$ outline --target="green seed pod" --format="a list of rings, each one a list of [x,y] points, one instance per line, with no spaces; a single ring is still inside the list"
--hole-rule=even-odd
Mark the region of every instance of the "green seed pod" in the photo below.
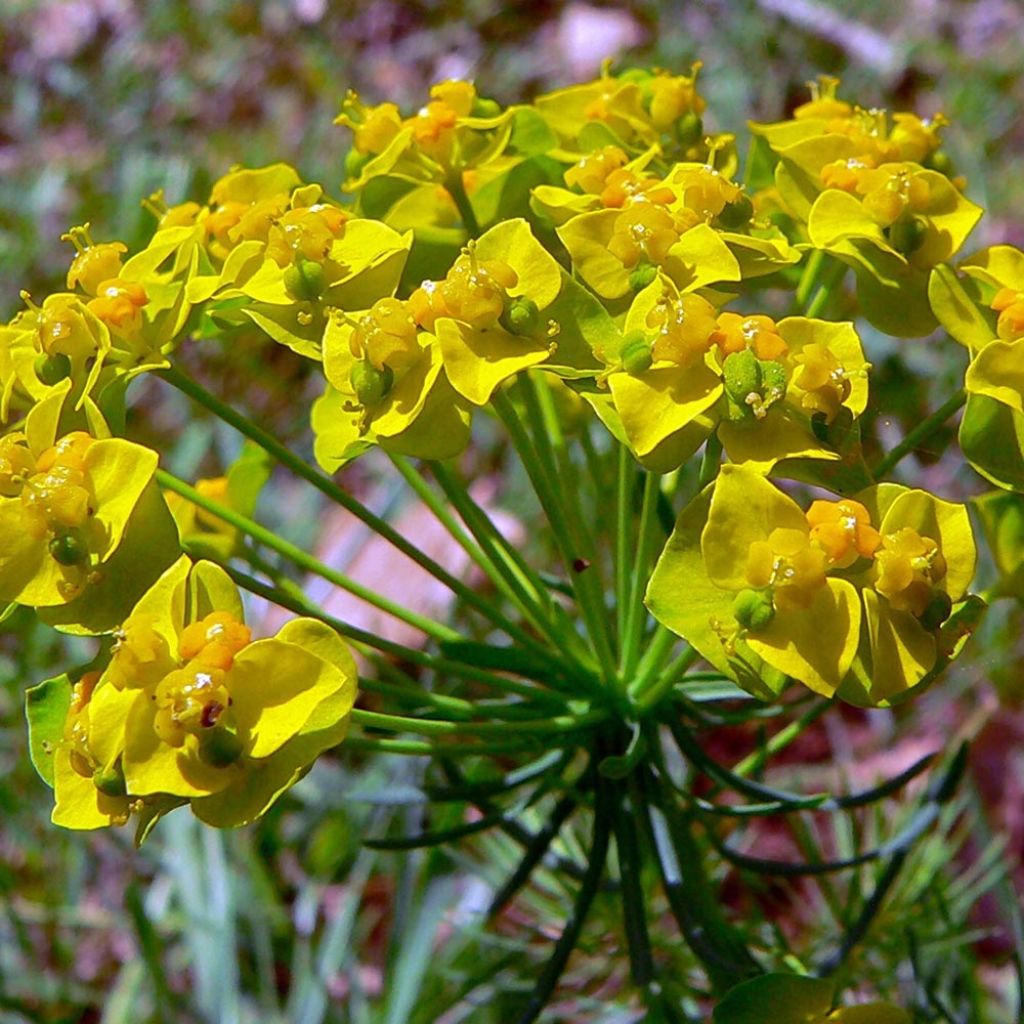
[[[508,303],[502,315],[500,322],[510,333],[520,336],[531,337],[536,335],[543,326],[538,306],[533,300],[525,296],[517,296]]]
[[[740,591],[734,599],[732,607],[733,614],[737,621],[743,628],[756,631],[767,626],[775,618],[775,609],[770,591],[747,588]]]
[[[752,202],[745,194],[741,194],[737,199],[726,205],[718,216],[717,220],[722,227],[733,229],[739,228],[747,224],[753,215],[754,210]]]
[[[492,99],[482,97],[478,97],[474,100],[471,110],[471,116],[481,118],[492,118],[501,114],[502,109],[499,103]]]
[[[54,536],[49,543],[48,549],[50,554],[60,565],[67,566],[78,565],[88,560],[89,550],[84,538],[80,531],[72,530]]]
[[[923,166],[936,171],[948,177],[955,172],[952,159],[943,149],[937,149],[926,157],[923,162]]]
[[[284,271],[284,285],[286,290],[291,297],[300,301],[314,301],[320,298],[325,290],[326,284],[323,268],[321,264],[300,258]]]
[[[685,147],[691,147],[703,140],[704,128],[702,118],[693,111],[689,111],[679,119],[676,125],[676,135],[680,144]]]
[[[363,169],[370,158],[370,154],[361,153],[353,147],[346,155],[344,163],[345,171],[348,178],[353,179],[358,178],[361,174]]]
[[[937,629],[944,622],[948,619],[952,611],[952,600],[946,591],[936,590],[932,594],[924,610],[919,618],[922,627],[929,631]]]
[[[753,393],[760,394],[763,380],[762,363],[749,348],[727,355],[723,365],[723,382],[727,396],[741,406],[745,406],[747,396]]]
[[[904,214],[888,228],[888,239],[893,248],[905,255],[910,255],[919,249],[924,242],[927,229],[923,218]]]
[[[92,780],[96,788],[105,795],[111,797],[124,797],[126,793],[126,783],[121,764],[120,758],[108,768],[98,768],[93,774]]]
[[[769,405],[783,397],[786,393],[787,381],[785,369],[780,362],[773,360],[758,360],[762,379],[761,392],[766,404]]]
[[[48,386],[54,385],[70,376],[71,370],[71,361],[67,354],[61,353],[55,353],[50,355],[41,354],[36,360],[34,366],[36,375],[41,382]]]
[[[625,337],[620,354],[622,367],[627,373],[634,374],[642,373],[649,369],[653,361],[652,348],[651,342],[642,331],[637,330],[629,332]]]
[[[361,405],[367,408],[372,408],[381,402],[391,390],[394,382],[394,374],[390,367],[385,365],[382,369],[377,369],[368,359],[353,364],[350,373],[350,382]]]
[[[629,276],[629,283],[630,287],[634,292],[638,292],[655,280],[659,269],[654,265],[646,262],[642,262],[635,267]]]
[[[241,756],[243,751],[243,744],[236,731],[225,724],[217,724],[199,733],[199,753],[201,760],[212,767],[223,768],[235,763]]]

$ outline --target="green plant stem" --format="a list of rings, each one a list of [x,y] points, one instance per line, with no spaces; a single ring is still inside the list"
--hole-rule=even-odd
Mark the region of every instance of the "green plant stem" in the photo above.
[[[360,725],[386,731],[426,736],[474,736],[533,735],[542,737],[584,731],[607,721],[607,713],[603,710],[595,710],[577,715],[566,715],[550,717],[537,721],[472,722],[411,718],[357,709],[352,710],[352,721]]]
[[[595,595],[589,583],[587,569],[578,561],[584,554],[574,547],[576,536],[561,505],[561,497],[554,473],[549,447],[543,449],[544,455],[535,447],[513,404],[504,392],[498,391],[491,397],[493,406],[507,428],[551,526],[554,539],[571,582],[577,602],[600,665],[605,685],[609,690],[613,690],[615,674],[614,660],[607,634],[606,616],[601,595]],[[542,434],[543,426],[535,402],[533,405],[536,426]],[[527,398],[531,392],[525,388]]]
[[[448,500],[457,511],[493,570],[492,580],[503,590],[537,631],[548,638],[568,658],[575,663],[577,659],[570,650],[565,637],[559,632],[550,612],[550,604],[545,604],[546,596],[544,585],[495,526],[489,517],[476,503],[456,473],[445,464],[436,461],[433,465],[434,476]],[[532,641],[529,646],[533,649],[539,649]]]
[[[790,723],[769,739],[761,749],[750,754],[731,769],[734,774],[741,776],[748,775],[759,769],[767,758],[781,751],[796,739],[832,706],[832,702],[823,700],[815,705],[796,720]]]
[[[516,1024],[533,1024],[544,1010],[578,942],[582,928],[598,890],[605,868],[609,844],[611,823],[605,784],[598,779],[592,840],[588,853],[586,869],[569,918],[546,963],[523,1011],[516,1019]]]
[[[177,494],[232,526],[261,545],[276,552],[300,569],[318,576],[431,637],[438,640],[460,640],[460,634],[451,628],[412,611],[361,584],[310,555],[302,549],[252,520],[217,502],[202,495],[193,488],[164,470],[158,469],[154,478],[160,486]]]
[[[659,493],[660,475],[648,471],[645,475],[638,536],[634,559],[621,656],[621,677],[627,685],[632,678],[638,661],[646,617],[646,610],[643,604],[643,596],[647,580],[648,550],[657,518],[657,498]]]
[[[681,638],[659,623],[653,635],[645,645],[644,651],[636,670],[635,677],[630,687],[630,691],[633,696],[644,691],[666,666],[665,659]]]
[[[702,490],[716,478],[720,469],[723,446],[716,431],[710,435],[706,442],[700,465],[698,480],[698,492]]]
[[[565,701],[556,693],[468,665],[440,657],[390,641],[346,623],[326,613],[306,597],[300,587],[284,579],[276,586],[263,583],[248,574],[222,562],[222,566],[239,586],[248,591],[301,615],[307,615],[324,623],[349,640],[393,656],[404,662],[421,666],[441,674],[455,676],[551,706],[553,711],[565,711]]]
[[[824,309],[832,295],[834,289],[846,272],[846,265],[838,260],[833,260],[823,275],[819,287],[805,307],[804,315],[809,318],[817,317]]]
[[[688,647],[666,666],[664,670],[650,686],[640,690],[637,695],[636,703],[641,714],[649,713],[659,705],[663,699],[681,680],[681,675],[699,658],[699,654],[695,648]]]
[[[967,395],[963,389],[959,389],[935,411],[910,431],[905,438],[884,456],[871,471],[873,478],[877,480],[884,476],[892,469],[910,452],[935,432],[958,410],[966,403]]]
[[[800,310],[805,310],[819,278],[825,259],[825,251],[816,248],[810,255],[805,265],[798,284],[795,295],[796,304]]]
[[[616,595],[617,631],[621,648],[625,638],[627,609],[629,602],[629,558],[632,517],[632,496],[635,479],[632,457],[625,445],[618,445],[616,504],[615,591]]]
[[[486,755],[513,755],[523,753],[537,754],[543,747],[538,737],[531,743],[496,742],[482,743],[432,743],[427,741],[370,737],[363,735],[351,735],[343,741],[346,747],[353,750],[426,757],[433,759],[475,757]]]
[[[259,446],[284,467],[313,486],[333,502],[343,508],[448,588],[462,600],[494,622],[495,610],[491,604],[405,538],[388,523],[368,509],[325,475],[307,463],[269,433],[172,366],[159,372],[162,378]],[[497,624],[504,628],[500,615]]]
[[[458,210],[465,229],[471,239],[480,236],[481,230],[464,185],[461,169],[451,171],[445,181],[445,187],[451,196]]]
[[[586,564],[575,575],[589,633],[600,661],[613,676],[615,661],[607,625],[603,563],[595,538],[589,524],[594,515],[593,510],[584,510],[581,504],[576,470],[569,455],[560,421],[552,401],[546,378],[542,373],[527,373],[519,379],[535,440],[535,449],[547,471],[552,498],[563,511],[573,547]]]

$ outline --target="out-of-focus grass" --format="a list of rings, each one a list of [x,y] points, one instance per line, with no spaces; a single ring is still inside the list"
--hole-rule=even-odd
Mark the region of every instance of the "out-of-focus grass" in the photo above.
[[[0,10],[0,314],[14,313],[21,287],[40,295],[60,285],[71,250],[57,239],[69,225],[91,220],[97,237],[139,244],[152,225],[138,200],[161,187],[171,201],[205,197],[212,181],[234,163],[295,162],[304,177],[337,192],[347,138],[330,124],[348,87],[414,108],[435,78],[472,75],[484,92],[508,103],[592,73],[603,56],[685,70],[697,57],[716,128],[778,118],[803,98],[804,82],[823,72],[840,74],[852,99],[948,115],[950,148],[989,213],[987,241],[1024,241],[1024,189],[1018,169],[1024,143],[1024,68],[1019,57],[1024,10],[1011,0],[829,0],[710,0],[689,4],[643,2],[612,4],[327,0],[7,0]],[[557,874],[547,871],[500,930],[483,931],[477,911],[488,890],[514,863],[514,843],[490,836],[475,842],[473,861],[430,852],[404,856],[358,850],[361,835],[419,831],[418,766],[400,760],[324,762],[259,826],[226,836],[201,829],[182,813],[169,818],[140,853],[119,837],[64,834],[48,824],[49,795],[29,767],[20,699],[25,686],[92,653],[88,642],[62,640],[19,614],[0,630],[0,1022],[348,1022],[378,1024],[507,1020],[568,901]],[[569,983],[578,996],[563,1018],[606,1022],[636,1020],[638,1010],[616,994],[623,975],[606,938],[620,928],[610,898],[586,934],[586,956],[573,962]],[[945,899],[960,919],[998,866],[991,852],[960,882],[944,882],[939,839],[923,848],[897,909]],[[956,961],[962,978],[978,967],[971,945],[928,931],[938,912],[919,916],[922,972]],[[985,665],[961,672],[945,691],[896,716],[905,733],[933,712],[951,720],[950,702],[982,679]],[[1020,615],[1012,612],[989,629],[990,660],[1012,684]],[[206,427],[198,423],[166,457],[186,474],[209,458]],[[189,413],[171,402],[141,427],[173,435]],[[657,952],[684,973],[692,967],[684,951],[656,936]],[[885,372],[898,391],[905,357],[895,350]],[[249,397],[272,406],[275,395],[254,377]],[[884,947],[865,964],[871,975],[884,973]],[[563,856],[580,854],[572,834],[563,837]],[[282,384],[262,367],[266,387]]]

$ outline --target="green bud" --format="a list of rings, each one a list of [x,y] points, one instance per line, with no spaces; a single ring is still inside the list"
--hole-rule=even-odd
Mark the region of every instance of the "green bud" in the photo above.
[[[60,565],[67,566],[79,565],[87,560],[89,556],[89,549],[80,531],[72,530],[54,536],[49,543],[48,549],[50,554]]]
[[[652,365],[653,359],[651,342],[642,331],[634,330],[626,334],[620,354],[622,366],[627,373],[634,374],[644,373]]]
[[[739,228],[747,224],[753,215],[754,210],[752,202],[745,194],[741,194],[737,199],[726,205],[718,216],[717,220],[722,227],[733,229]]]
[[[698,114],[691,110],[680,118],[676,125],[676,135],[680,144],[685,147],[691,147],[702,141],[704,133],[703,119]]]
[[[50,386],[54,385],[70,376],[71,370],[71,360],[65,353],[55,353],[50,355],[41,354],[36,360],[34,366],[36,375],[43,384]]]
[[[521,336],[531,337],[536,335],[542,327],[542,323],[538,306],[533,300],[525,296],[517,296],[508,303],[502,315],[500,322],[510,333]]]
[[[199,756],[206,764],[216,768],[226,767],[234,763],[242,756],[243,744],[236,731],[227,725],[216,724],[202,731],[199,736]]]
[[[948,593],[937,589],[932,594],[927,605],[919,618],[921,624],[923,628],[930,631],[936,629],[949,618],[952,611],[952,601]]]
[[[501,105],[492,99],[482,97],[478,97],[474,100],[471,110],[471,116],[482,118],[491,118],[500,115],[502,111]]]
[[[320,264],[300,257],[284,271],[284,285],[286,290],[291,297],[300,301],[314,301],[320,298],[325,290],[326,284],[323,268]]]
[[[350,373],[350,382],[361,405],[367,408],[371,408],[379,404],[392,388],[394,381],[394,374],[390,367],[385,365],[382,369],[377,369],[368,359],[353,364]]]
[[[732,607],[733,614],[737,621],[743,628],[756,631],[769,625],[775,616],[775,609],[770,591],[745,588],[738,593],[734,599]]]
[[[629,285],[634,292],[639,292],[653,281],[656,277],[659,269],[653,264],[646,262],[640,262],[629,275]]]
[[[888,239],[893,248],[905,255],[909,255],[918,250],[924,242],[926,234],[926,225],[922,218],[911,215],[904,214],[888,228]]]
[[[92,780],[96,788],[105,795],[111,797],[124,797],[126,793],[126,783],[121,764],[120,757],[113,765],[107,768],[99,768],[94,772]]]
[[[745,406],[747,396],[753,393],[760,394],[763,380],[762,362],[758,360],[753,351],[748,348],[727,356],[723,363],[723,382],[727,396],[741,406]]]

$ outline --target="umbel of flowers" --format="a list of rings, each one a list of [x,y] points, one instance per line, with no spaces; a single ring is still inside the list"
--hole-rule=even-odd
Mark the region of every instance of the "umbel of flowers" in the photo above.
[[[695,876],[693,809],[672,820],[673,785],[660,757],[643,754],[684,733],[691,667],[765,703],[787,699],[794,686],[864,706],[892,705],[937,679],[960,652],[985,606],[971,590],[977,550],[965,505],[886,476],[966,401],[959,442],[972,467],[1006,492],[1024,489],[1024,254],[1008,246],[961,251],[981,215],[943,148],[944,119],[886,112],[839,98],[829,79],[784,122],[751,125],[751,154],[742,167],[733,135],[709,130],[695,65],[690,75],[630,70],[503,108],[467,82],[440,82],[416,114],[347,96],[338,121],[352,131],[343,202],[284,164],[230,170],[203,201],[144,200],[157,223],[139,252],[87,225],[71,229],[66,291],[30,297],[0,333],[0,602],[31,608],[55,628],[95,638],[95,659],[27,691],[34,762],[55,794],[54,822],[77,830],[134,822],[140,842],[160,816],[186,804],[202,821],[224,827],[254,821],[358,722],[362,748],[445,755],[488,738],[504,756],[533,757],[538,743],[567,752],[545,784],[591,821],[597,879],[614,840],[625,902],[642,902],[626,816],[636,816],[653,857],[662,822]],[[484,644],[361,586],[254,521],[257,496],[279,462],[435,575],[497,639]],[[234,347],[280,344],[302,362],[319,395],[308,414],[316,468],[180,370],[179,348],[194,362],[221,337]],[[966,349],[965,385],[884,459],[868,464],[860,428],[873,403],[871,349],[860,339],[864,322],[913,344]],[[144,374],[168,381],[249,438],[225,476],[189,484],[158,468],[160,453],[126,437],[130,382]],[[564,575],[550,576],[494,529],[453,468],[483,417],[496,417],[524,462]],[[490,594],[468,587],[335,482],[333,473],[372,448],[382,449],[489,579]],[[686,939],[716,991],[763,971],[769,951],[748,948],[737,927],[703,900],[697,924],[673,903]],[[348,589],[424,633],[424,644],[403,649],[330,617],[276,566],[286,563]],[[251,635],[238,587],[300,613],[270,639]],[[385,700],[383,711],[355,710],[357,673],[345,637],[369,660],[363,683]],[[436,669],[444,693],[430,694],[394,660]],[[394,714],[372,670],[407,676]],[[631,944],[633,978],[645,986],[652,967]],[[820,998],[819,1019],[845,1020],[830,991]],[[587,874],[575,916],[585,917],[597,885]],[[383,747],[379,730],[431,738]],[[536,1007],[538,1013],[565,963],[555,959]],[[666,993],[646,986],[648,1004],[668,1014]],[[429,461],[443,498],[410,459]],[[699,745],[683,740],[683,752],[700,766]],[[1003,538],[996,563],[1014,562]],[[904,1019],[884,1006],[874,1020]]]

